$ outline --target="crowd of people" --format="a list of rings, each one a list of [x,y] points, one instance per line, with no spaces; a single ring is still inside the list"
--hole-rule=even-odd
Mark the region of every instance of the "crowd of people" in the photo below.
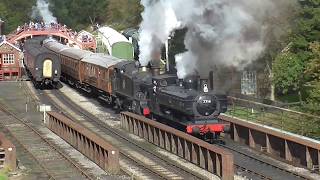
[[[19,34],[24,31],[43,31],[48,30],[59,31],[63,33],[66,33],[71,39],[75,39],[76,35],[77,37],[77,32],[73,31],[70,29],[68,29],[66,25],[62,25],[58,23],[53,22],[49,24],[44,23],[43,21],[39,22],[35,22],[31,21],[28,23],[26,23],[22,26],[18,26],[16,30],[16,34]]]
[[[94,40],[93,36],[86,33],[79,35],[76,31],[72,31],[72,29],[68,29],[66,25],[61,25],[63,24],[53,22],[49,24],[47,24],[44,22],[43,21],[37,22],[30,21],[29,23],[26,23],[22,26],[18,26],[15,33],[17,35],[25,31],[60,31],[60,32],[65,34],[72,39],[79,41],[77,42],[81,41],[83,43],[90,43],[94,41]]]

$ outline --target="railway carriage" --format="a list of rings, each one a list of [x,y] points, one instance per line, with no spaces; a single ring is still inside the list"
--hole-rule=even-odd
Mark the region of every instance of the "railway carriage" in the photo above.
[[[91,95],[97,96],[101,98],[109,103],[112,103],[112,97],[111,99],[112,89],[112,82],[113,66],[123,60],[105,54],[99,53],[91,53],[93,52],[68,47],[59,43],[54,40],[45,40],[43,44],[47,48],[58,55],[61,59],[62,73],[62,77],[64,81],[70,83],[68,84],[73,85],[77,88],[80,88],[85,91]]]
[[[113,67],[118,63],[122,61],[122,60],[108,55],[102,54],[93,53],[81,59],[81,70],[80,79],[82,80],[82,84],[88,84],[87,91],[89,88],[91,93],[93,90],[93,94],[98,96],[106,101],[111,104],[112,102],[112,83]]]
[[[122,59],[133,60],[134,58],[134,49],[131,42],[124,36],[120,33],[113,29],[109,27],[102,27],[97,30],[98,34],[97,42],[98,46],[97,48],[97,52],[106,54]]]
[[[39,38],[34,38],[36,39],[30,39],[25,42],[24,51],[24,64],[26,68],[26,70],[29,76],[33,81],[36,87],[36,88],[55,87],[58,85],[61,73],[61,62],[60,58],[56,54],[51,52],[45,48],[41,46]]]
[[[64,81],[69,83],[69,84],[78,86],[79,82],[81,85],[81,79],[79,79],[81,71],[80,68],[80,62],[82,58],[92,53],[93,52],[72,48],[67,46],[59,43],[52,39],[48,39],[43,41],[43,46],[50,51],[60,57],[61,61],[61,71],[62,71],[61,75],[61,79]]]

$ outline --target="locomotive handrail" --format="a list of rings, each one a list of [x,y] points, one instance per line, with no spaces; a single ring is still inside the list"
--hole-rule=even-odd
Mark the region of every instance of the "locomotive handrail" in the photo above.
[[[233,155],[229,152],[217,146],[208,143],[204,141],[185,133],[168,126],[155,121],[151,120],[139,115],[128,112],[123,112],[120,114],[121,120],[121,127],[129,132],[139,136],[143,138],[149,142],[183,158],[188,161],[220,177],[224,180],[228,180],[233,179],[234,173]]]

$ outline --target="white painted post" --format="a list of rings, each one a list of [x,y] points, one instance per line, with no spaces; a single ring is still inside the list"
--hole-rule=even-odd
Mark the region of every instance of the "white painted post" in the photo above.
[[[169,36],[166,41],[165,44],[166,58],[166,68],[168,72],[169,70],[169,65],[170,67],[169,62],[169,54],[168,56],[169,51],[168,53],[169,49],[168,50],[169,46],[169,40],[172,38]]]
[[[43,113],[43,117],[44,121],[43,119],[45,125],[46,122],[45,117],[46,113],[46,109],[45,107]]]

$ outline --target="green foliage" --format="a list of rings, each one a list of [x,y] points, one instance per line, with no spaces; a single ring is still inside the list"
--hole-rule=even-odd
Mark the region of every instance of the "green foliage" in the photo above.
[[[119,30],[130,27],[135,27],[140,23],[141,19],[140,14],[142,10],[142,7],[139,0],[81,0],[51,0],[52,6],[52,10],[54,14],[58,19],[58,21],[70,27],[79,31],[97,23],[110,25]]]
[[[309,97],[308,97],[306,102],[303,107],[306,110],[314,114],[319,115],[320,115],[320,82],[317,82],[309,92]]]
[[[4,33],[6,34],[16,29],[18,26],[23,24],[31,19],[32,6],[35,4],[36,0],[24,1],[26,0],[3,0],[1,1],[0,2],[0,17],[4,22],[5,20],[5,29]]]
[[[1,169],[0,172],[0,180],[8,180],[8,175],[9,169],[5,167],[6,168]]]
[[[310,82],[311,83],[316,83],[320,82],[320,42],[312,42],[314,43],[310,43],[310,49],[312,53],[312,58],[308,64],[305,72],[308,77],[308,79]]]
[[[84,29],[86,29],[92,25],[99,24],[106,24],[112,26],[118,30],[122,30],[129,27],[137,27],[141,21],[141,13],[143,8],[140,4],[140,0],[66,0],[49,0],[50,4],[50,9],[61,24],[65,24],[69,27],[78,31]],[[26,0],[0,0],[0,18],[5,21],[5,34],[9,33],[15,30],[18,26],[30,21],[32,12],[32,7],[36,5],[36,0],[24,1]]]
[[[105,13],[107,9],[108,3],[108,1],[104,0],[89,0],[91,1],[85,0],[52,0],[50,1],[51,5],[51,10],[53,11],[53,15],[57,17],[59,22],[68,26],[74,29],[79,30],[84,29],[93,23],[97,23],[104,21],[106,15]]]
[[[143,9],[143,8],[140,4],[140,0],[109,0],[109,4],[107,12],[107,23],[116,29],[121,30],[131,27],[136,27],[140,24],[141,20],[141,16],[140,15]]]
[[[304,68],[303,62],[300,59],[296,54],[289,52],[281,54],[277,56],[273,65],[274,78],[273,80],[276,85],[278,90],[282,91],[282,93],[286,93],[292,90],[295,91],[300,89],[302,81]]]
[[[309,95],[305,104],[304,107],[305,108],[315,114],[320,115],[320,43],[318,42],[314,42],[310,44],[310,48],[312,52],[312,58],[308,64],[307,65],[306,70],[305,72],[308,78],[309,86],[313,87],[309,91]]]
[[[307,94],[304,108],[308,109],[312,112],[317,112],[320,108],[320,97],[319,99],[320,89],[319,85],[320,83],[320,47],[319,43],[320,35],[320,0],[303,0],[305,1],[300,1],[301,7],[292,28],[287,48],[282,53],[278,54],[273,63],[274,82],[278,91],[282,93],[286,93],[294,91],[300,91],[306,88]]]

